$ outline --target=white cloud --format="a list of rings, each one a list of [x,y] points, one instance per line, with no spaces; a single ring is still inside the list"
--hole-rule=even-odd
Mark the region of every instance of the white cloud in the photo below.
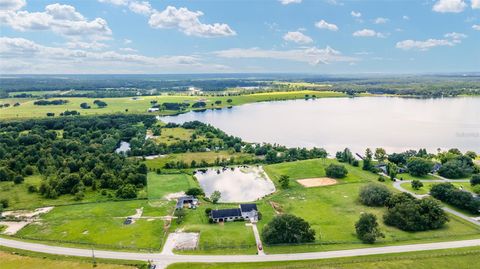
[[[25,0],[4,0],[0,1],[0,11],[15,11],[20,9],[26,5],[26,4]]]
[[[379,17],[375,19],[374,22],[376,24],[384,24],[388,22],[390,20],[387,18]]]
[[[140,2],[136,1],[134,1],[129,4],[129,9],[133,12],[139,14],[145,15],[147,16],[153,13],[154,11],[149,2],[145,1]]]
[[[471,3],[472,10],[473,9],[480,9],[480,0],[472,0]]]
[[[385,35],[381,33],[379,33],[371,29],[363,29],[361,30],[355,31],[352,35],[355,37],[377,37],[381,38],[385,37]]]
[[[426,51],[432,48],[441,46],[445,46],[452,47],[462,42],[461,40],[467,37],[466,35],[461,33],[452,32],[444,35],[444,39],[429,39],[424,41],[408,40],[397,42],[396,47],[397,48],[405,50],[415,50]]]
[[[123,43],[127,45],[127,44],[131,44],[133,41],[129,39],[124,39]]]
[[[93,41],[95,42],[85,42],[77,41],[75,42],[67,42],[66,44],[67,48],[73,49],[77,49],[94,50],[100,50],[104,49],[108,47],[108,45],[104,43]]]
[[[359,12],[353,11],[350,12],[352,13],[350,13],[352,17],[358,18],[362,16],[363,15]]]
[[[292,42],[300,44],[308,44],[313,42],[312,38],[306,35],[301,32],[297,31],[293,32],[289,32],[284,35],[283,38],[286,41]]]
[[[175,28],[189,36],[208,37],[233,36],[237,34],[235,31],[231,29],[229,25],[223,23],[205,24],[200,22],[199,18],[204,15],[203,12],[199,11],[194,12],[182,7],[178,9],[172,6],[168,6],[164,11],[154,11],[149,20],[149,25],[154,28]]]
[[[327,3],[333,5],[343,6],[345,4],[337,0],[325,0],[326,2]]]
[[[402,17],[402,19],[407,20],[411,19],[410,18],[409,16],[405,15]]]
[[[302,2],[302,0],[279,0],[279,2],[283,5],[294,4],[298,4]]]
[[[138,51],[138,50],[128,47],[124,47],[126,48],[121,48],[118,50],[125,52],[133,53],[137,53]]]
[[[472,25],[472,29],[479,31],[480,31],[480,25],[475,24],[477,25]]]
[[[327,29],[331,31],[338,31],[338,29],[339,29],[337,25],[329,23],[324,20],[321,20],[317,22],[316,21],[315,26],[318,28],[323,29]]]
[[[45,12],[9,11],[0,13],[0,22],[11,27],[16,30],[23,31],[50,30],[65,37],[75,39],[81,39],[100,40],[109,39],[111,35],[111,31],[106,21],[100,17],[89,21],[72,6],[68,5],[53,4],[45,7]]]
[[[102,3],[107,3],[117,5],[126,5],[128,4],[128,0],[97,0]]]
[[[129,52],[127,53],[121,53],[113,51],[93,51],[89,50],[44,46],[23,38],[18,38],[0,37],[0,57],[5,60],[0,62],[0,72],[5,73],[93,73],[139,73],[152,72],[156,73],[161,72],[185,72],[185,70],[192,71],[205,72],[205,70],[225,70],[225,66],[213,64],[204,64],[201,59],[195,56],[171,56],[151,57]]]
[[[459,13],[463,11],[467,6],[467,4],[462,0],[438,0],[434,5],[432,9],[433,11],[443,13]]]
[[[320,49],[316,47],[304,48],[305,49],[282,50],[265,50],[257,48],[247,48],[249,49],[237,48],[214,52],[215,55],[219,57],[236,59],[237,58],[268,59],[274,59],[308,63],[312,65],[325,64],[336,62],[349,62],[356,61],[356,58],[344,56],[338,51],[327,46],[325,49]]]

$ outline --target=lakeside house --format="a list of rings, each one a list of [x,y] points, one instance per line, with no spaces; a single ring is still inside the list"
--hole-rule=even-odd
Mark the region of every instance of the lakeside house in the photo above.
[[[159,110],[159,108],[157,107],[151,107],[153,108],[149,108],[148,111],[149,113],[154,112],[158,112]]]
[[[257,222],[258,220],[259,212],[256,204],[240,204],[238,208],[226,209],[212,210],[210,213],[210,218],[214,223],[231,221],[240,220],[248,220],[251,222]]]

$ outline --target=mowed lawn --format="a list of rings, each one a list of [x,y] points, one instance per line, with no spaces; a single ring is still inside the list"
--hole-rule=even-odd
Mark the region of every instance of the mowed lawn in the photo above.
[[[256,245],[252,229],[250,226],[246,226],[244,221],[221,223],[209,223],[207,215],[205,213],[206,208],[218,209],[227,208],[234,208],[238,207],[238,204],[219,204],[215,205],[205,202],[201,202],[201,205],[196,209],[186,209],[186,216],[183,222],[179,225],[173,222],[172,230],[179,229],[188,232],[196,232],[200,233],[198,250],[190,251],[184,251],[181,253],[202,254],[200,253],[213,254],[256,254]]]
[[[161,216],[166,210],[159,208],[154,208],[150,206],[146,200],[136,200],[132,201],[110,202],[55,207],[52,211],[42,216],[40,221],[29,225],[18,232],[15,236],[38,240],[57,241],[60,243],[65,243],[82,244],[86,246],[94,245],[97,248],[118,248],[133,249],[160,250],[164,236],[164,221],[157,218],[143,218],[138,220],[134,223],[129,225],[124,224],[125,218],[135,214],[136,210],[143,207],[144,211],[143,216]],[[166,207],[171,207],[173,204],[165,204]]]
[[[197,269],[221,269],[225,268],[234,269],[286,269],[301,268],[324,269],[356,269],[360,268],[365,269],[429,269],[476,268],[475,264],[480,263],[480,247],[472,247],[470,248],[452,249],[392,254],[376,255],[361,257],[340,258],[319,260],[301,261],[251,263],[180,263],[168,266],[168,269],[178,269],[182,268]]]
[[[244,160],[249,160],[257,158],[252,154],[231,152],[225,151],[211,151],[207,152],[192,152],[186,153],[170,154],[166,156],[153,159],[147,160],[145,162],[148,168],[156,169],[159,168],[159,169],[164,168],[165,164],[169,162],[173,162],[182,161],[190,165],[193,160],[198,164],[203,160],[210,164],[214,164],[217,159],[223,160],[221,159],[229,160],[233,157],[237,162],[241,162]]]
[[[396,178],[406,180],[438,180],[439,178],[433,175],[427,174],[429,175],[421,176],[414,176],[408,173],[399,173],[401,174],[397,174]]]
[[[1,269],[34,269],[38,268],[45,269],[63,269],[67,268],[82,269],[89,269],[93,268],[91,261],[83,260],[68,260],[54,259],[38,257],[31,257],[8,253],[6,252],[0,251]],[[97,263],[95,268],[102,269],[132,269],[137,267],[117,264],[113,264]]]
[[[119,113],[147,113],[148,108],[151,107],[151,101],[156,100],[158,103],[171,102],[181,103],[186,102],[192,104],[200,100],[206,101],[208,108],[220,108],[232,105],[238,105],[255,102],[295,99],[300,99],[305,98],[305,95],[315,95],[319,98],[336,97],[346,97],[344,93],[329,91],[316,91],[306,90],[302,91],[291,91],[260,93],[235,96],[200,96],[178,95],[142,96],[135,99],[131,97],[111,98],[89,98],[67,97],[51,98],[51,100],[60,99],[68,100],[69,102],[63,105],[57,105],[37,106],[32,103],[37,99],[0,99],[0,104],[10,103],[11,107],[0,109],[0,119],[46,117],[46,113],[53,112],[57,116],[61,113],[67,110],[77,110],[83,115],[93,115]],[[93,101],[98,99],[106,102],[108,106],[100,109],[93,105]],[[90,104],[92,109],[81,109],[80,104],[84,102]],[[161,111],[162,116],[176,113],[178,111]],[[21,106],[13,107],[14,102],[19,102]],[[215,101],[221,101],[221,105],[214,105]],[[229,98],[233,101],[230,103],[226,102]]]
[[[382,207],[368,207],[361,204],[358,200],[358,194],[361,187],[370,182],[377,182],[378,175],[364,171],[361,168],[345,165],[349,171],[349,175],[336,185],[312,188],[305,188],[294,181],[294,179],[325,176],[324,169],[328,164],[336,162],[335,160],[322,160],[318,159],[271,165],[264,167],[269,176],[275,180],[281,175],[290,175],[292,184],[289,189],[280,191],[266,199],[265,203],[273,202],[279,207],[281,212],[293,214],[307,220],[316,232],[317,238],[315,244],[295,246],[267,246],[266,251],[271,253],[280,252],[287,252],[312,251],[322,249],[326,246],[332,248],[339,248],[343,245],[361,244],[355,233],[354,225],[363,211],[375,214],[379,220],[381,230],[385,233],[385,238],[376,243],[380,245],[419,240],[454,239],[458,236],[478,235],[480,229],[452,216],[450,222],[441,229],[423,232],[406,232],[383,224],[382,218],[386,209]],[[268,222],[269,214],[258,224],[261,231],[264,225]],[[393,190],[390,181],[383,183]]]
[[[194,181],[193,177],[187,174],[157,174],[153,172],[149,172],[147,177],[148,181],[147,188],[148,196],[149,200],[164,199],[166,195],[173,193],[182,192],[186,191],[190,188],[194,187],[198,187],[198,182]]]
[[[417,190],[416,190],[412,188],[411,183],[405,183],[401,184],[402,187],[407,190],[413,193],[418,194],[428,194],[433,186],[437,184],[440,184],[440,182],[421,182],[423,183],[423,187]],[[469,182],[451,182],[455,187],[461,189],[472,192],[472,187]]]

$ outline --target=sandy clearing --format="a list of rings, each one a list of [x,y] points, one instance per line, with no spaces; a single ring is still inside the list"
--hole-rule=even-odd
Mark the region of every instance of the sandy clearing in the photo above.
[[[315,187],[333,185],[337,183],[337,181],[336,180],[331,178],[325,177],[321,178],[314,178],[300,179],[296,181],[303,186],[308,188],[311,187]]]
[[[174,200],[180,197],[185,196],[185,192],[176,192],[178,193],[173,193],[167,194],[164,198],[170,201],[170,200]]]
[[[7,226],[7,228],[1,234],[12,235],[16,234],[16,233],[27,225],[31,223],[31,221],[3,221],[5,222],[0,222],[0,226]]]
[[[194,249],[197,247],[199,239],[199,233],[190,233],[182,232],[176,231],[178,232],[170,233],[168,236],[163,248],[162,254],[173,255],[173,250],[181,250]]]
[[[38,208],[32,211],[33,210],[26,210],[10,211],[6,211],[1,214],[5,217],[7,217],[8,216],[16,218],[33,218],[39,216],[40,214],[44,214],[47,213],[53,209],[53,207],[44,207],[42,208]]]

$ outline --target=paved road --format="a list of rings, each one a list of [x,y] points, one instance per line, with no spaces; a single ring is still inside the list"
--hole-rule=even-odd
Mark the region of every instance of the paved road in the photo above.
[[[443,207],[444,210],[469,222],[476,225],[480,226],[480,221],[477,220],[469,216],[448,207]],[[394,188],[395,188],[400,191],[404,192],[409,193],[415,197],[420,199],[424,197],[429,196],[428,194],[420,195],[416,194],[405,189],[400,185],[404,184],[408,184],[412,182],[410,180],[406,180],[400,181],[401,180],[396,180],[393,184]],[[441,183],[446,182],[469,182],[469,180],[457,180],[441,179],[439,180],[421,180],[421,182],[437,182]]]
[[[159,253],[139,253],[96,250],[94,253],[96,258],[151,261],[161,267],[165,267],[170,264],[180,262],[192,262],[213,263],[220,262],[224,263],[241,262],[257,262],[280,261],[306,260],[360,256],[379,254],[400,253],[418,251],[480,246],[480,239],[445,242],[407,245],[365,248],[357,249],[319,252],[303,253],[260,255],[167,255]],[[2,238],[0,238],[0,245],[13,248],[51,254],[71,256],[92,257],[92,250],[44,245],[45,244],[26,242]]]

